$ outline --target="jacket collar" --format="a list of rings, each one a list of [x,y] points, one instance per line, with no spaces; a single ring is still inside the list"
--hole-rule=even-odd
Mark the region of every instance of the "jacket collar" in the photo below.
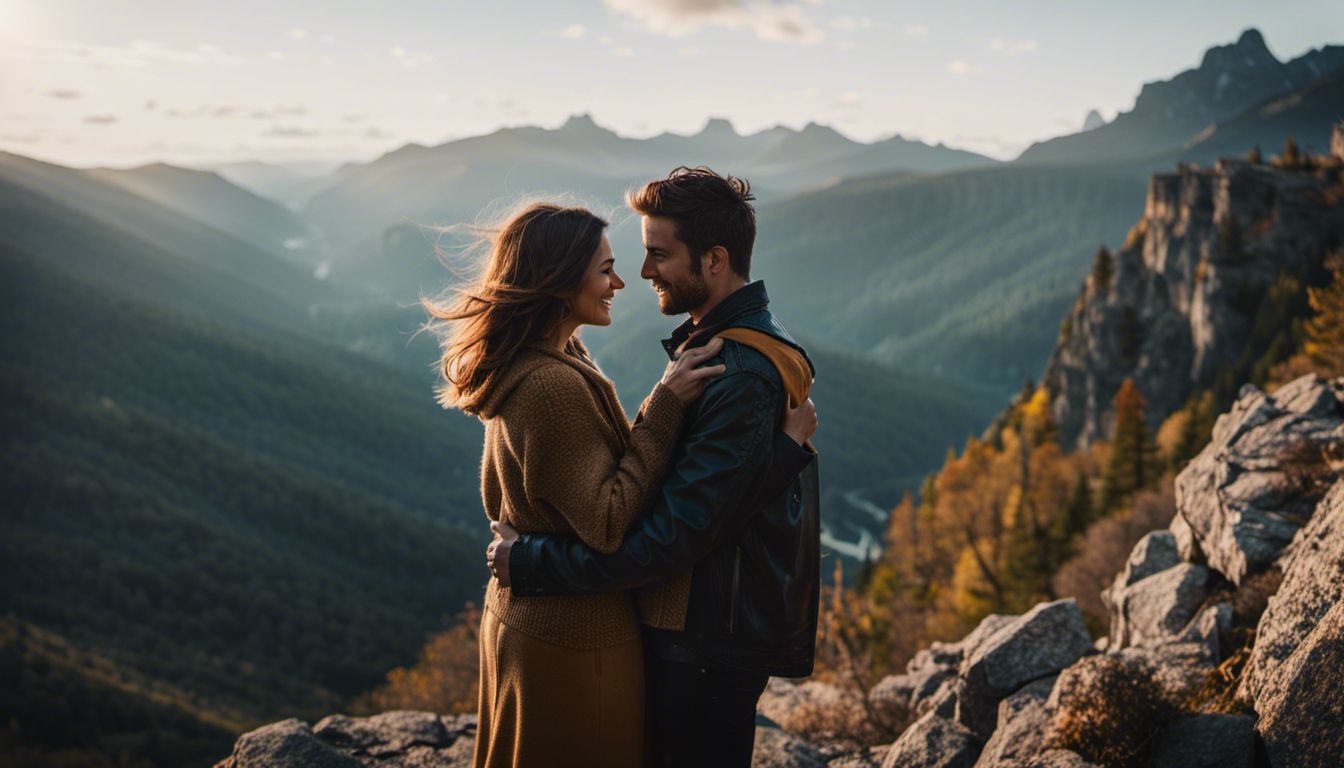
[[[737,318],[748,313],[766,308],[770,304],[763,281],[757,280],[745,285],[728,296],[717,305],[697,324],[689,318],[674,330],[669,338],[662,340],[662,345],[671,360],[676,350],[690,337],[704,331],[725,327]]]

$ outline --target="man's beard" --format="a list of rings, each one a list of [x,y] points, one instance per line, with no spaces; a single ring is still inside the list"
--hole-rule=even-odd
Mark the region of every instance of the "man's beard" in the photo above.
[[[671,316],[683,314],[706,303],[709,298],[709,290],[700,272],[694,272],[686,282],[679,284],[658,280],[653,281],[655,285],[662,286],[664,290],[659,292],[659,308],[662,314]]]

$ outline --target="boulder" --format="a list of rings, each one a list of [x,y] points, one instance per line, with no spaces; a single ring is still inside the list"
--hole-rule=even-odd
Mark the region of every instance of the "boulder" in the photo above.
[[[757,727],[751,766],[755,768],[823,768],[827,762],[816,747],[800,738],[775,727]]]
[[[985,739],[994,731],[999,701],[1029,682],[1057,673],[1094,650],[1076,601],[1069,599],[1040,604],[997,631],[962,662],[956,719]]]
[[[855,691],[820,681],[810,680],[797,684],[773,677],[758,701],[758,712],[790,733],[808,736],[865,739],[871,726],[863,701]]]
[[[1222,602],[1206,606],[1195,616],[1177,639],[1177,643],[1195,643],[1205,647],[1205,656],[1215,663],[1222,661],[1222,640],[1232,628],[1233,618],[1233,607],[1231,603]]]
[[[1304,497],[1291,480],[1291,456],[1306,446],[1329,451],[1344,442],[1344,378],[1328,382],[1311,373],[1281,387],[1272,397],[1253,385],[1245,385],[1230,411],[1217,418],[1210,443],[1176,478],[1177,514],[1182,524],[1171,526],[1182,554],[1189,561],[1200,552],[1208,565],[1236,584],[1273,563],[1310,515],[1316,500]]]
[[[364,718],[355,718],[340,714],[328,716],[311,728],[297,718],[273,723],[243,735],[236,743],[232,756],[218,764],[216,768],[348,768],[375,766],[379,768],[464,768],[471,764],[476,730],[476,715],[442,716],[430,712],[392,711]]]
[[[957,675],[956,668],[937,668],[929,669],[919,672],[912,676],[913,689],[910,696],[909,705],[910,711],[917,717],[923,714],[955,680]]]
[[[1164,727],[1155,740],[1151,760],[1153,766],[1180,766],[1184,768],[1253,768],[1255,753],[1254,719],[1244,715],[1202,714],[1180,718]]]
[[[1186,563],[1181,564],[1142,579],[1111,594],[1113,623],[1108,648],[1112,650],[1132,646],[1152,646],[1176,640],[1195,616],[1206,598],[1210,579],[1210,571],[1203,566]]]
[[[882,768],[972,768],[978,755],[982,743],[975,733],[961,724],[930,712],[911,725],[888,750],[882,764]]]
[[[962,661],[999,630],[1011,623],[1018,617],[1013,615],[991,614],[983,618],[977,626],[961,640],[953,643],[935,641],[928,647],[917,652],[907,665],[907,672],[911,674],[921,673],[931,673],[937,670],[948,669],[955,671]],[[936,684],[929,690],[936,689]]]
[[[1304,640],[1289,657],[1265,674],[1255,704],[1260,717],[1256,727],[1264,739],[1272,765],[1276,768],[1292,766],[1338,765],[1344,753],[1344,658],[1344,602],[1335,602],[1317,625],[1310,629]]]
[[[883,721],[883,725],[894,725],[901,728],[910,718],[912,696],[916,682],[913,675],[887,675],[868,692],[868,701],[874,716]]]
[[[1121,589],[1136,582],[1177,565],[1182,561],[1177,548],[1175,535],[1169,530],[1157,530],[1147,534],[1137,542],[1116,581]]]
[[[1027,768],[1098,768],[1094,764],[1089,762],[1080,755],[1069,750],[1059,749],[1052,749],[1032,758],[1025,764]]]
[[[1162,698],[1174,707],[1181,707],[1202,688],[1217,665],[1215,659],[1209,655],[1207,645],[1200,643],[1181,643],[1177,642],[1149,648],[1130,648],[1119,651],[1117,655],[1133,663],[1145,663],[1152,673],[1152,678]]]
[[[1253,703],[1257,711],[1264,713],[1261,700],[1289,682],[1281,668],[1320,623],[1327,613],[1344,598],[1344,480],[1335,484],[1321,501],[1309,524],[1299,532],[1279,563],[1284,575],[1278,590],[1270,599],[1258,625],[1253,648],[1238,691],[1239,698]]]
[[[983,749],[975,768],[1012,768],[1046,750],[1046,738],[1052,715],[1048,709],[1047,704],[1057,676],[1052,676],[1028,684],[1000,702],[997,718],[998,726]]]
[[[364,764],[352,757],[337,750],[317,737],[306,723],[293,718],[266,725],[242,735],[235,744],[232,756],[220,763],[218,768],[363,768]]]

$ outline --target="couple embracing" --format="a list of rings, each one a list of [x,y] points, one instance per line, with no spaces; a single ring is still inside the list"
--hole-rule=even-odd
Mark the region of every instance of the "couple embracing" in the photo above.
[[[808,396],[814,373],[810,359],[771,314],[764,285],[748,278],[756,225],[749,184],[704,168],[680,168],[630,194],[628,204],[641,215],[645,253],[640,275],[652,284],[664,315],[690,315],[662,344],[671,362],[630,423],[614,390],[576,334],[582,325],[609,325],[611,298],[623,286],[602,220],[585,209],[539,204],[523,209],[493,234],[489,262],[481,278],[450,305],[428,305],[443,338],[441,402],[485,421],[481,498],[497,536],[486,553],[491,572],[480,627],[480,686],[475,761],[476,766],[747,766],[753,751],[756,703],[771,676],[804,677],[812,671],[819,592],[819,528],[816,455],[809,441],[818,421]]]

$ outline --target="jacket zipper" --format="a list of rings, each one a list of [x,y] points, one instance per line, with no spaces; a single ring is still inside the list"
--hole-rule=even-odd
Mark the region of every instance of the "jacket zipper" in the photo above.
[[[732,583],[730,605],[730,613],[728,625],[728,631],[731,635],[734,629],[739,593],[740,565],[741,554],[740,545],[735,545],[735,557],[733,566]]]

